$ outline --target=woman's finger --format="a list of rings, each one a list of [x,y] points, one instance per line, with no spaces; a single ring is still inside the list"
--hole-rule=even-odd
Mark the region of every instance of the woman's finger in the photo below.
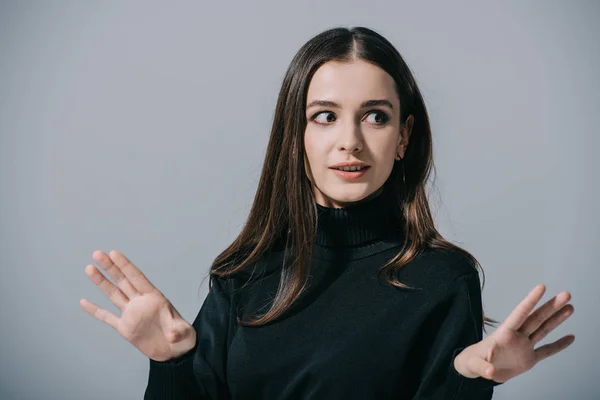
[[[570,292],[562,292],[557,295],[535,310],[526,320],[519,329],[520,332],[528,336],[535,332],[543,323],[565,305],[571,298]]]
[[[126,295],[117,287],[111,282],[93,265],[90,264],[86,266],[85,271],[86,274],[92,281],[110,300],[110,301],[122,311],[124,307],[129,301]]]
[[[574,307],[570,304],[568,304],[557,311],[549,318],[534,332],[529,336],[532,346],[536,344],[544,338],[558,326],[572,315],[574,311]]]
[[[157,290],[141,271],[129,260],[121,253],[113,249],[109,254],[110,259],[114,262],[123,273],[127,279],[138,292],[144,294],[153,292]]]
[[[556,354],[561,351],[565,349],[574,342],[575,338],[574,335],[570,334],[565,336],[558,340],[552,343],[541,346],[533,351],[536,357],[536,363]]]
[[[99,250],[93,251],[92,257],[109,275],[118,286],[129,299],[134,297],[140,295],[140,293],[127,278],[123,272],[113,261],[107,254]]]
[[[509,315],[501,326],[505,327],[511,330],[518,330],[528,317],[531,312],[543,295],[546,289],[546,285],[540,284],[533,288],[525,298]]]
[[[95,304],[91,302],[86,299],[80,299],[80,306],[89,314],[98,320],[107,324],[117,330],[118,323],[119,319],[115,315],[108,311],[99,307]]]

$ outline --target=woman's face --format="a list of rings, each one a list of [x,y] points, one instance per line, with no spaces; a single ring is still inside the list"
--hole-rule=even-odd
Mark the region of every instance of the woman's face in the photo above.
[[[362,60],[347,62],[326,62],[315,72],[308,88],[306,110],[307,125],[304,137],[306,173],[312,184],[312,189],[317,203],[323,206],[339,208],[378,194],[391,173],[396,155],[403,157],[413,123],[412,115],[407,118],[406,124],[400,125],[400,105],[393,78],[379,67]],[[369,167],[357,173],[339,171],[331,167],[344,162],[361,162]]]

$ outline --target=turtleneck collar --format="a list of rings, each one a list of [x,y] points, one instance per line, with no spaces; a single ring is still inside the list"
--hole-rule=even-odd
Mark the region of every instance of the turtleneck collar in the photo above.
[[[317,203],[317,228],[316,245],[327,247],[359,247],[383,241],[398,243],[403,239],[403,226],[398,226],[394,224],[392,196],[389,188],[385,184],[383,190],[378,194],[371,198],[355,203],[343,208],[335,208],[325,207]]]

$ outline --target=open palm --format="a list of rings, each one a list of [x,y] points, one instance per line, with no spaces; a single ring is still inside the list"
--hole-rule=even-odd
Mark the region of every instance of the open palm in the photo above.
[[[457,371],[463,375],[470,378],[482,377],[499,382],[504,382],[531,369],[539,362],[567,348],[574,340],[574,335],[567,335],[554,342],[535,348],[535,345],[574,313],[574,307],[567,302],[572,298],[568,292],[562,292],[531,313],[531,311],[542,297],[546,289],[545,285],[541,284],[536,286],[495,331],[481,341],[466,348],[456,357],[454,365]]]
[[[104,277],[94,265],[87,265],[85,271],[90,278],[121,312],[121,316],[117,317],[110,312],[85,299],[81,299],[80,304],[83,309],[98,320],[103,322],[114,328],[120,335],[132,344],[145,355],[157,361],[164,361],[178,356],[190,350],[194,346],[196,337],[194,328],[185,320],[181,316],[166,297],[146,278],[142,272],[121,253],[113,250],[108,255],[101,251],[95,251],[92,256],[97,263],[103,268],[116,283],[118,287]]]

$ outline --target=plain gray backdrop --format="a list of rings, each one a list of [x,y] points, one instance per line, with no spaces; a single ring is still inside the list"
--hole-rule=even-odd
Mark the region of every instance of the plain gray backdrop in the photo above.
[[[171,2],[13,1],[0,4],[0,399],[141,399],[147,381],[148,359],[110,328],[89,316],[78,305],[83,297],[119,314],[83,272],[94,250],[118,250],[130,257],[191,323],[208,290],[208,279],[201,283],[213,259],[230,243],[242,227],[254,197],[278,93],[285,70],[300,46],[320,31],[337,26],[367,26],[384,35],[397,47],[415,74],[431,114],[437,175],[431,190],[431,204],[442,235],[472,252],[487,272],[483,296],[486,314],[502,321],[538,282],[549,288],[540,304],[563,290],[571,291],[575,314],[541,343],[548,343],[572,332],[576,338],[571,348],[537,365],[534,369],[496,388],[494,399],[599,399],[599,265],[594,257],[599,248],[598,171],[600,80],[599,1],[412,2],[336,1]]]

